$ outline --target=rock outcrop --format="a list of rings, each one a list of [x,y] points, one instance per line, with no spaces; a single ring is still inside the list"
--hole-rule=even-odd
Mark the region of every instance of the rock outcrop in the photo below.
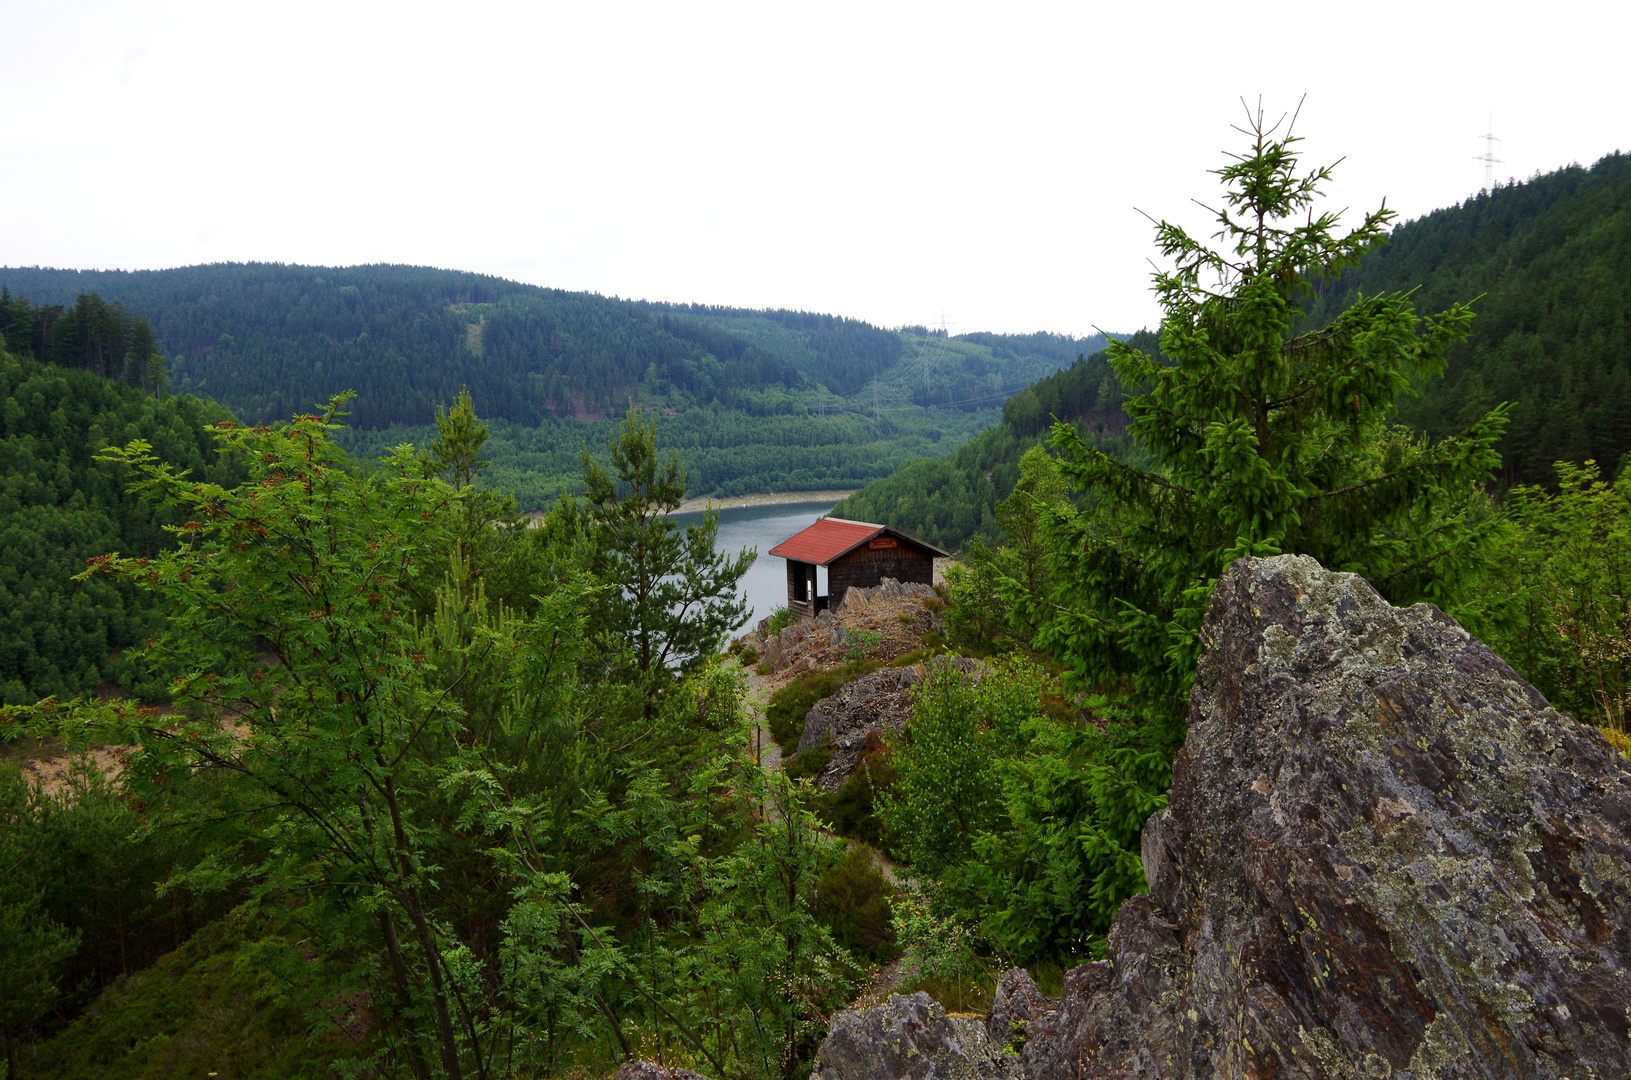
[[[1012,968],[999,979],[992,1008],[985,1019],[988,1036],[1000,1046],[1010,1046],[1018,1036],[1022,1038],[1027,1024],[1044,1021],[1058,1011],[1059,1001],[1044,994],[1029,973],[1021,968]]]
[[[926,663],[878,670],[848,682],[808,711],[798,747],[799,752],[828,744],[832,750],[832,757],[813,783],[823,791],[837,791],[850,776],[867,747],[869,735],[897,734],[903,729],[913,707],[913,689],[927,679],[932,667],[949,666],[978,679],[986,669],[985,663],[962,657],[936,657]]]
[[[878,587],[848,589],[839,607],[820,613],[817,617],[792,623],[777,633],[769,633],[768,618],[742,640],[777,672],[833,667],[858,656],[887,661],[921,648],[924,634],[944,632],[938,612],[940,599],[931,586],[885,578]]]
[[[1360,577],[1326,571],[1308,557],[1237,560],[1220,582],[1204,620],[1205,652],[1191,699],[1190,732],[1178,760],[1169,805],[1145,826],[1142,860],[1151,891],[1124,903],[1109,933],[1107,959],[1069,972],[1057,1011],[1029,1021],[1022,1053],[1027,1080],[1144,1076],[1300,1078],[1627,1077],[1631,1069],[1631,767],[1598,732],[1560,713],[1455,621],[1429,605],[1393,609]]]
[[[895,995],[877,1006],[842,1012],[835,1016],[829,1035],[819,1048],[810,1080],[1018,1080],[1020,1059],[989,1038],[985,1024],[974,1018],[949,1015],[924,992],[907,996]]]
[[[613,1075],[612,1080],[708,1080],[710,1079],[692,1070],[681,1068],[672,1068],[646,1060],[630,1060],[621,1065]]]

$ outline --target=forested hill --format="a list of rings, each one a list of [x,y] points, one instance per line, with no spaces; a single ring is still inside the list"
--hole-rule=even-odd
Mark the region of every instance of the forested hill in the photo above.
[[[1043,442],[1056,419],[1075,424],[1084,437],[1119,459],[1134,460],[1138,453],[1126,436],[1127,417],[1122,407],[1124,393],[1102,349],[1091,356],[1078,356],[1075,362],[1015,394],[1004,404],[1001,422],[977,435],[944,459],[925,458],[907,463],[889,476],[867,485],[835,508],[833,514],[854,519],[885,522],[951,550],[965,549],[976,538],[995,543],[1002,539],[994,514],[997,504],[1009,496],[1019,478],[1019,462],[1026,450]],[[1141,331],[1127,339],[1135,347],[1159,357],[1159,344],[1153,332]]]
[[[1448,370],[1398,400],[1399,419],[1435,439],[1462,431],[1500,401],[1516,403],[1502,446],[1504,484],[1555,483],[1554,461],[1595,459],[1610,473],[1631,450],[1631,156],[1615,153],[1588,169],[1575,166],[1489,192],[1397,227],[1386,244],[1318,293],[1310,305],[1309,322],[1321,326],[1351,305],[1357,296],[1413,290],[1417,311],[1436,314],[1457,301],[1476,301],[1470,338],[1451,350]],[[1002,423],[977,435],[946,460],[914,460],[851,497],[835,511],[845,517],[884,521],[948,548],[963,548],[976,537],[997,539],[993,508],[1012,490],[1023,450],[1040,442],[1054,416],[1072,421],[1122,456],[1135,452],[1118,438],[1126,431],[1119,384],[1101,354],[1037,383],[1005,403]],[[1131,339],[1139,348],[1154,349],[1154,335],[1140,334]]]
[[[91,557],[117,551],[129,556],[152,556],[171,543],[161,526],[180,522],[125,488],[131,477],[126,467],[94,460],[105,447],[144,438],[158,457],[206,482],[233,484],[243,476],[220,461],[206,425],[230,418],[218,404],[186,395],[155,396],[89,369],[41,363],[0,349],[0,704],[24,704],[49,695],[73,696],[109,679],[144,697],[164,694],[163,680],[117,655],[154,634],[164,623],[157,599],[130,583],[98,578],[82,582],[71,581]]]
[[[1416,289],[1416,309],[1433,314],[1456,302],[1477,299],[1469,340],[1452,351],[1447,373],[1422,385],[1420,396],[1400,398],[1400,417],[1435,438],[1459,431],[1503,400],[1516,403],[1502,447],[1505,483],[1554,483],[1553,461],[1594,459],[1611,471],[1631,447],[1631,156],[1614,153],[1588,169],[1574,166],[1490,191],[1396,228],[1389,245],[1376,251],[1321,294],[1311,313],[1317,325],[1350,306],[1356,296]]]
[[[896,331],[833,315],[630,301],[526,285],[487,275],[394,265],[335,268],[249,263],[135,272],[0,268],[0,285],[38,304],[66,304],[92,291],[148,318],[168,355],[173,386],[217,398],[246,421],[286,417],[347,388],[357,390],[350,423],[363,430],[422,424],[467,385],[483,416],[529,426],[549,418],[618,416],[630,398],[676,411],[707,404],[756,415],[886,411],[906,407],[971,411],[994,408],[1009,394],[1057,365],[1061,356],[1099,348],[1103,339],[979,334],[947,339],[919,327]]]

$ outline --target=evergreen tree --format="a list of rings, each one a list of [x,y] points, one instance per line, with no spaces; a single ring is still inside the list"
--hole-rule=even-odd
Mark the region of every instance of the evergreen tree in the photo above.
[[[716,650],[725,636],[744,622],[748,609],[736,586],[757,555],[746,551],[734,559],[714,551],[718,515],[710,512],[701,523],[680,528],[668,517],[685,499],[685,475],[673,450],[664,460],[657,451],[655,423],[632,405],[610,446],[610,471],[584,452],[583,463],[588,522],[598,553],[597,577],[615,587],[609,619],[628,648],[632,664],[643,679],[653,677],[676,665],[686,668]]]
[[[1299,172],[1294,136],[1264,123],[1260,110],[1243,130],[1251,142],[1245,155],[1218,171],[1227,189],[1217,220],[1221,250],[1208,247],[1168,221],[1158,225],[1159,247],[1175,268],[1156,274],[1164,363],[1122,342],[1112,346],[1110,361],[1132,394],[1127,403],[1133,437],[1154,461],[1149,472],[1120,463],[1085,443],[1073,427],[1056,425],[1053,444],[1065,454],[1064,471],[1087,496],[1086,514],[1051,513],[1056,559],[1052,611],[1037,641],[1064,659],[1088,682],[1130,674],[1142,705],[1174,721],[1195,668],[1202,611],[1218,576],[1236,557],[1294,552],[1312,555],[1331,569],[1363,573],[1394,603],[1433,598],[1444,604],[1470,560],[1505,410],[1492,410],[1460,435],[1432,444],[1386,422],[1395,400],[1415,373],[1441,370],[1446,346],[1464,337],[1472,312],[1459,303],[1434,319],[1418,318],[1406,293],[1361,298],[1322,329],[1300,333],[1298,304],[1314,280],[1333,277],[1383,239],[1394,212],[1379,208],[1347,235],[1337,233],[1337,215],[1311,209],[1330,167]]]

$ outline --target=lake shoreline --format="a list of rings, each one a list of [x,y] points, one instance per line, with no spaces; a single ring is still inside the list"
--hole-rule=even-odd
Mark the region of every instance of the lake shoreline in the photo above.
[[[833,489],[826,490],[753,494],[716,499],[704,498],[688,499],[674,512],[680,514],[691,513],[709,509],[721,510],[755,506],[792,505],[802,503],[828,502],[837,503],[860,489]]]

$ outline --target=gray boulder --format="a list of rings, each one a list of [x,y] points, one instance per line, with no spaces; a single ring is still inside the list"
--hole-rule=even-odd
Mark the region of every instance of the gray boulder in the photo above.
[[[975,1018],[948,1016],[942,1006],[922,991],[908,996],[892,995],[887,1002],[872,1007],[841,1012],[834,1017],[828,1036],[819,1047],[811,1080],[1019,1080],[1019,1059],[988,1038],[985,1025]]]
[[[1150,892],[1124,903],[1109,934],[1107,960],[1071,971],[1057,1012],[1028,1027],[1023,1057],[1029,1080],[1137,1076],[1185,1077],[1602,1078],[1631,1076],[1631,765],[1598,732],[1556,711],[1484,645],[1429,604],[1395,610],[1358,576],[1327,572],[1310,558],[1237,560],[1219,583],[1206,615],[1187,743],[1177,759],[1169,806],[1146,824],[1142,850]]]

